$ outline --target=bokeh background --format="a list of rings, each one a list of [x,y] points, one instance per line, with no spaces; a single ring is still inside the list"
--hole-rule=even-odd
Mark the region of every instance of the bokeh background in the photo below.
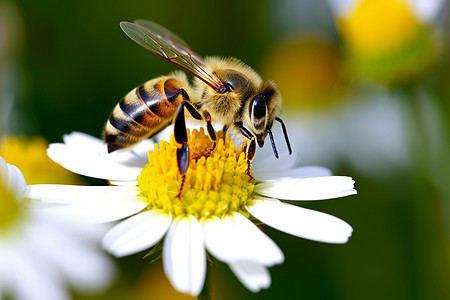
[[[341,199],[301,204],[306,207],[329,213],[345,220],[354,227],[353,235],[346,245],[330,245],[292,237],[266,227],[262,227],[284,252],[286,260],[282,265],[271,268],[272,286],[254,295],[244,288],[225,264],[216,264],[211,268],[213,299],[450,299],[450,130],[449,5],[441,1],[420,1],[422,6],[410,5],[408,1],[387,0],[341,1],[308,1],[284,0],[220,1],[130,0],[126,1],[82,0],[17,0],[0,2],[0,134],[31,137],[38,136],[49,142],[60,142],[64,133],[80,131],[99,137],[105,122],[116,103],[132,88],[152,78],[171,72],[175,67],[133,43],[119,28],[119,21],[145,18],[163,25],[179,35],[201,55],[234,56],[249,64],[265,78],[276,80],[284,99],[283,114],[299,163],[321,165],[330,168],[335,174],[353,176],[359,195]],[[76,299],[148,299],[187,298],[174,292],[164,276],[160,260],[144,259],[142,254],[116,260],[122,275],[104,295],[90,296],[73,294]],[[276,136],[279,148],[285,147],[279,130]]]

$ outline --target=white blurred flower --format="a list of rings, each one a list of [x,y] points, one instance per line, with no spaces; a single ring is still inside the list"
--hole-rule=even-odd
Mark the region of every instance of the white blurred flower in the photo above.
[[[77,217],[91,223],[114,221],[126,218],[110,230],[103,239],[104,248],[119,257],[133,254],[152,247],[165,237],[162,256],[165,273],[176,290],[195,296],[199,294],[204,284],[206,269],[206,250],[216,258],[228,264],[236,276],[249,290],[256,292],[270,285],[269,267],[283,262],[284,256],[278,246],[249,220],[250,214],[269,226],[296,236],[327,243],[346,243],[352,232],[351,226],[334,216],[285,203],[277,199],[297,201],[330,199],[355,194],[354,182],[350,177],[332,176],[329,170],[319,167],[292,167],[294,160],[287,155],[276,162],[274,158],[252,167],[252,176],[242,148],[235,149],[234,142],[229,139],[219,141],[214,151],[208,151],[209,140],[202,130],[193,132],[189,142],[191,159],[182,190],[180,186],[181,176],[178,171],[173,138],[171,144],[164,142],[147,154],[152,142],[148,141],[130,150],[121,150],[108,155],[106,146],[102,141],[81,133],[74,133],[64,136],[64,144],[51,144],[48,153],[50,157],[70,170],[85,175],[110,180],[119,186],[96,186],[35,185],[30,188],[29,197],[54,205],[48,209],[61,216]]]
[[[411,137],[409,132],[410,122],[408,105],[394,93],[380,90],[364,95],[365,99],[358,100],[352,99],[338,107],[320,111],[298,113],[297,115],[287,114],[283,116],[290,129],[291,142],[297,150],[300,161],[307,163],[316,162],[322,165],[337,167],[343,163],[353,169],[367,176],[383,178],[395,171],[409,171],[411,158],[410,141]],[[282,133],[274,129],[274,135],[278,136]]]
[[[97,293],[107,288],[114,276],[115,270],[109,259],[99,250],[95,244],[103,230],[90,227],[48,214],[46,210],[34,206],[24,200],[28,188],[22,174],[18,168],[7,163],[0,156],[0,294],[0,298],[6,295],[15,299],[36,299],[55,300],[68,299],[69,295],[66,290],[69,286],[83,293]]]

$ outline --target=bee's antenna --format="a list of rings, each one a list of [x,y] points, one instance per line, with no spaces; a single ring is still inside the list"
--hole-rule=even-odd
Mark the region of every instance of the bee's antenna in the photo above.
[[[271,142],[272,147],[273,149],[274,155],[278,160],[278,154],[275,143],[272,132],[271,131],[268,127],[267,129],[266,129],[269,135]]]
[[[290,143],[288,136],[286,127],[284,123],[281,118],[277,117],[275,117],[275,121],[276,120],[281,123],[282,128],[286,143],[288,148],[289,154],[290,156],[292,153],[292,151]]]

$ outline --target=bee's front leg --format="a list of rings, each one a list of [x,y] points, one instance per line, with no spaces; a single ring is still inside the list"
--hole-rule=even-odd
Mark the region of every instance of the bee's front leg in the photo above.
[[[204,115],[205,120],[207,124],[207,129],[208,135],[211,141],[215,144],[217,139],[216,137],[216,133],[212,125],[211,116],[209,112],[205,110],[203,113]]]
[[[250,162],[254,159],[256,152],[256,138],[248,129],[244,127],[242,122],[237,122],[233,124],[238,127],[240,131],[245,137],[249,139],[249,143],[247,144],[246,153],[247,160]]]

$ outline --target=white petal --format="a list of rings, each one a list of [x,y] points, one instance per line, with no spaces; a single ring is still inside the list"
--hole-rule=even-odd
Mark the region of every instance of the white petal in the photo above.
[[[40,200],[40,202],[32,202],[32,207],[36,209],[41,209],[42,213],[46,213],[53,216],[64,217],[81,222],[90,223],[100,223],[118,220],[134,214],[145,208],[148,204],[145,198],[139,197],[139,188],[131,186],[82,186],[60,185],[33,185],[29,187],[28,198],[33,199]]]
[[[130,216],[137,213],[146,207],[148,203],[141,201],[132,201],[128,202],[117,202],[109,204],[102,203],[98,203],[79,205],[57,205],[39,208],[42,214],[48,214],[48,216],[53,216],[61,218],[66,218],[72,221],[80,222],[84,224],[96,224],[116,221]]]
[[[255,178],[259,180],[277,180],[283,177],[302,178],[331,176],[332,172],[328,169],[320,166],[305,166],[303,167],[293,168],[279,171],[269,170],[265,172],[256,171],[252,168],[253,173]]]
[[[166,237],[163,249],[163,264],[166,275],[176,290],[180,292],[189,294],[196,297],[200,292],[203,286],[206,272],[206,256],[204,246],[204,241],[202,229],[198,221],[192,215],[188,218],[177,218],[172,224]]]
[[[264,173],[277,172],[282,172],[293,168],[296,163],[297,157],[294,152],[291,156],[286,152],[281,152],[278,159],[274,157],[271,148],[269,153],[264,153],[267,155],[263,157],[258,155],[259,151],[258,150],[254,162],[255,162],[252,166],[252,172],[256,174]]]
[[[104,205],[116,202],[127,202],[140,199],[144,202],[144,198],[139,198],[140,189],[136,186],[83,186],[71,185],[49,184],[39,184],[35,185],[30,185],[28,190],[27,197],[33,199],[41,200],[46,203],[73,204],[88,204],[101,203]]]
[[[63,300],[69,298],[64,289],[64,284],[61,279],[61,274],[57,272],[54,265],[46,257],[42,257],[41,253],[34,251],[27,251],[27,249],[15,249],[15,251],[8,253],[8,265],[2,265],[2,268],[10,268],[8,282],[16,299],[31,300]]]
[[[109,155],[117,155],[116,160],[128,165],[131,165],[143,168],[148,161],[148,152],[153,151],[155,143],[153,140],[146,139],[131,147],[124,150],[119,150],[112,153]]]
[[[281,231],[300,237],[311,240],[329,243],[346,243],[351,235],[353,230],[349,224],[342,220],[331,215],[316,211],[284,203],[278,200],[272,199],[267,199],[263,200],[253,200],[247,206],[247,210],[255,217],[266,224]]]
[[[356,190],[354,188],[354,182],[351,177],[341,176],[326,176],[324,177],[317,177],[300,179],[296,178],[282,178],[265,182],[256,186],[255,191],[260,194],[269,197],[288,200],[322,200],[336,198],[356,194]]]
[[[268,288],[271,283],[271,278],[269,273],[265,266],[253,262],[247,261],[237,261],[229,264],[230,268],[236,276],[246,288],[255,293],[259,291],[264,288]]]
[[[414,13],[423,21],[426,22],[430,22],[435,21],[445,2],[444,0],[412,0],[408,1],[412,8]]]
[[[34,223],[30,228],[29,243],[33,245],[34,251],[39,251],[51,258],[58,268],[63,274],[66,280],[70,282],[71,286],[80,291],[93,292],[97,292],[107,287],[113,278],[115,271],[111,262],[92,242],[92,240],[83,238],[85,236],[76,236],[76,231],[71,230],[60,220],[55,221],[49,218]]]
[[[261,265],[270,266],[283,262],[284,258],[283,254],[279,247],[266,235],[260,230],[249,220],[238,212],[233,215],[224,217],[222,220],[217,217],[213,219],[208,219],[202,222],[205,234],[205,244],[208,251],[218,259],[228,263],[239,261],[251,261]]]
[[[328,0],[328,2],[333,12],[337,15],[346,15],[350,14],[356,3],[361,0]]]
[[[153,149],[154,145],[153,141],[147,139],[131,147],[121,150],[116,151],[110,154],[107,153],[107,146],[104,141],[81,132],[74,132],[63,136],[64,144],[78,151],[84,151],[88,150],[91,155],[104,155],[108,157],[108,159],[130,166],[144,167],[148,160],[148,151]]]
[[[47,223],[51,220],[51,225],[47,225],[47,227],[57,227],[60,232],[64,232],[69,233],[74,236],[81,236],[85,239],[90,241],[96,244],[100,244],[101,240],[108,231],[112,228],[113,224],[87,224],[81,223],[77,220],[70,219],[65,216],[61,216],[53,213],[49,213],[46,209],[41,206],[36,207],[32,206],[32,209],[29,210],[30,217],[34,222],[38,223]]]
[[[24,176],[20,170],[15,166],[5,162],[5,160],[0,156],[0,180],[12,191],[18,195],[24,195],[26,191],[27,187]]]
[[[112,185],[121,186],[136,186],[138,185],[138,181],[137,180],[129,181],[117,181],[111,180],[108,182]]]
[[[112,156],[106,153],[97,153],[87,146],[81,148],[77,147],[73,147],[63,144],[50,144],[47,153],[50,158],[57,163],[61,164],[65,168],[75,173],[95,178],[116,180],[121,181],[135,180],[142,170],[142,167],[131,166],[117,162],[116,162]]]
[[[92,149],[90,150],[98,153],[102,152],[106,153],[107,151],[105,144],[102,140],[87,134],[80,132],[71,132],[73,133],[63,135],[63,140],[65,144],[73,148],[81,149],[86,148]]]
[[[149,248],[156,244],[164,235],[167,231],[172,221],[172,216],[159,211],[152,210],[150,211],[142,212],[123,221],[111,229],[105,236],[103,240],[103,247],[117,257],[121,257],[133,254]]]

